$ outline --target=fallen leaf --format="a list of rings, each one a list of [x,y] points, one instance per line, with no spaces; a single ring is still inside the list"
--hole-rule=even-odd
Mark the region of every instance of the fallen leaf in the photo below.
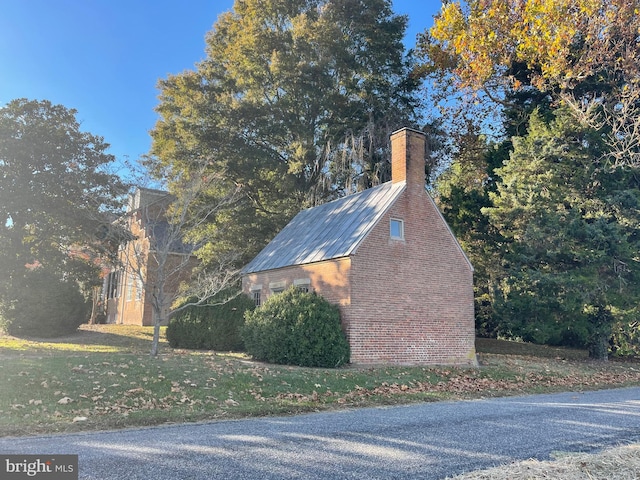
[[[144,389],[140,387],[132,389],[131,389],[125,392],[125,396],[135,395],[139,393],[143,393],[144,391]]]

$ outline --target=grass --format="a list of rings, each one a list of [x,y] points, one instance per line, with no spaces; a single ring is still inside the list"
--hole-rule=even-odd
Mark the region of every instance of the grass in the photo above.
[[[640,445],[635,444],[615,447],[607,449],[597,454],[576,453],[556,455],[554,459],[550,461],[527,460],[497,467],[468,473],[457,476],[451,480],[521,480],[544,479],[581,480],[636,480],[640,471]]]
[[[480,368],[426,367],[349,367],[338,369],[318,369],[269,365],[252,361],[241,354],[205,351],[173,350],[162,340],[161,353],[156,359],[149,356],[152,328],[114,325],[84,326],[75,335],[55,340],[26,340],[0,335],[0,436],[22,435],[104,429],[228,418],[289,414],[338,408],[395,404],[461,398],[473,398],[566,390],[580,390],[640,384],[640,363],[589,362],[584,351],[543,347],[519,343],[477,339]]]

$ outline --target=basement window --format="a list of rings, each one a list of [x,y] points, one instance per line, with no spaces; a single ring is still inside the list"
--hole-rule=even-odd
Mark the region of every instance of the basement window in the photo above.
[[[393,217],[390,221],[390,238],[396,240],[404,240],[404,224],[403,220],[399,219],[393,219]]]

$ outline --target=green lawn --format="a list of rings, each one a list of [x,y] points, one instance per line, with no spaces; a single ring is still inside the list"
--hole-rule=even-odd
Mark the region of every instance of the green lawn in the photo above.
[[[575,389],[590,389],[640,384],[640,363],[590,362],[583,351],[542,347],[519,343],[478,339],[477,345],[480,368],[425,367],[347,367],[339,369],[317,369],[270,365],[252,361],[241,354],[220,352],[173,350],[163,341],[160,355],[155,358],[149,356],[152,328],[109,325],[85,326],[74,335],[54,341],[29,341],[0,335],[0,436],[117,428],[132,426],[295,413],[349,407],[381,405],[460,398],[472,398]]]

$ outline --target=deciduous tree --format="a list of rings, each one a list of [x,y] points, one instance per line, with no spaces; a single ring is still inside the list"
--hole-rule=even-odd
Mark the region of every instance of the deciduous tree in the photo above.
[[[43,268],[51,275],[83,282],[87,286],[98,279],[93,261],[104,253],[105,244],[100,229],[111,221],[110,214],[120,209],[124,187],[120,179],[108,171],[115,158],[107,153],[108,146],[101,137],[80,130],[75,111],[49,102],[17,99],[0,108],[0,246],[0,304],[17,297],[11,290],[22,284],[21,280],[29,269]]]
[[[152,308],[154,331],[151,352],[152,357],[157,355],[159,348],[160,326],[165,325],[172,315],[189,307],[206,303],[215,296],[222,303],[238,293],[235,288],[239,273],[235,266],[236,256],[230,252],[225,258],[217,257],[215,264],[200,265],[194,255],[203,242],[193,239],[192,233],[219,211],[233,204],[236,198],[235,192],[231,191],[228,196],[212,204],[204,195],[208,189],[222,190],[221,184],[225,182],[221,174],[206,173],[202,171],[195,175],[173,180],[172,187],[182,194],[178,197],[159,191],[150,200],[139,191],[132,199],[131,207],[121,221],[129,233],[128,240],[124,242],[119,254],[119,263],[128,288],[137,288],[139,297],[148,301]],[[222,299],[219,294],[224,291],[226,296]]]
[[[153,130],[152,169],[159,177],[170,178],[206,165],[213,172],[225,172],[226,178],[241,192],[243,201],[235,204],[233,209],[220,211],[212,222],[200,230],[200,238],[209,238],[209,243],[199,254],[206,260],[233,248],[241,241],[247,261],[300,209],[388,179],[386,151],[389,133],[400,126],[416,126],[416,84],[408,79],[409,66],[402,41],[407,19],[393,14],[389,0],[289,0],[279,1],[237,0],[232,10],[220,16],[207,37],[207,57],[193,70],[160,81],[160,119]],[[225,196],[227,192],[209,191],[212,201]]]
[[[505,0],[474,0],[467,2],[446,2],[431,30],[423,34],[419,46],[424,60],[423,71],[447,72],[458,89],[470,89],[499,100],[504,90],[539,89],[557,101],[570,105],[576,118],[586,125],[602,130],[605,134],[604,158],[613,166],[639,167],[640,163],[640,46],[638,39],[640,28],[640,3],[636,0]]]

